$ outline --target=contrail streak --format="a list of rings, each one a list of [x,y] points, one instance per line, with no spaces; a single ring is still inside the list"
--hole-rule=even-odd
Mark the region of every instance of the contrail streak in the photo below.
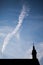
[[[20,28],[22,24],[23,20],[25,17],[27,13],[26,7],[24,5],[20,15],[19,16],[18,24],[17,25],[15,29],[10,33],[8,33],[4,40],[4,41],[1,52],[3,53],[5,49],[5,48],[9,41],[12,36],[15,35]]]

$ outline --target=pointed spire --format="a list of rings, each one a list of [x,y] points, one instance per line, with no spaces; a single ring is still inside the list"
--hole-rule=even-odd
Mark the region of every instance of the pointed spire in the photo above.
[[[37,53],[35,49],[34,42],[33,45],[32,56],[33,59],[36,59],[36,55]]]
[[[33,42],[33,50],[35,50],[35,47]]]
[[[33,45],[34,47],[34,43],[33,41]]]

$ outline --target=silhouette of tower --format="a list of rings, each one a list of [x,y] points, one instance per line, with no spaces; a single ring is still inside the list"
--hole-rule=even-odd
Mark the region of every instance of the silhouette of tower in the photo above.
[[[33,42],[33,45],[32,56],[33,63],[31,64],[36,65],[40,65],[38,60],[37,57],[37,53]]]
[[[37,59],[37,53],[33,42],[33,46],[32,55],[32,59]]]

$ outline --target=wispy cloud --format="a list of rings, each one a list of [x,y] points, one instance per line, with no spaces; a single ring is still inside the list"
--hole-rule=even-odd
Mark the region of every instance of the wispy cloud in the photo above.
[[[18,40],[20,40],[20,32],[18,32],[15,34],[15,38]]]
[[[38,55],[37,58],[38,56],[39,60],[43,57],[43,42],[41,42],[37,44],[36,47]]]
[[[32,58],[32,47],[30,47],[25,53],[24,58],[29,58],[27,59]]]
[[[9,26],[0,26],[0,32],[3,33],[8,33],[12,31],[13,29],[13,27]]]
[[[0,32],[0,37],[4,37],[5,35],[5,34]]]
[[[39,42],[41,43],[37,43],[37,46],[35,43],[35,47],[37,52],[37,57],[40,61],[43,56],[43,42]],[[31,55],[32,51],[32,45],[29,45],[29,47],[25,53],[24,58],[32,58],[32,53]]]
[[[19,16],[18,23],[15,29],[10,33],[7,33],[9,34],[5,37],[4,42],[2,48],[2,54],[3,52],[5,49],[5,48],[9,41],[11,37],[17,33],[20,28],[22,24],[23,20],[25,17],[27,13],[26,7],[24,5],[20,15]]]

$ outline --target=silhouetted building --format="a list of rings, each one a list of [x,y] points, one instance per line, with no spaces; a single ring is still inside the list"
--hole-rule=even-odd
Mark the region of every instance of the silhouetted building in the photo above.
[[[35,65],[40,65],[38,59],[37,58],[37,54],[34,44],[33,45],[32,55],[32,59],[30,60],[32,60],[32,64]]]
[[[34,44],[33,45],[32,55],[32,59],[37,59],[37,52],[36,52]]]
[[[19,63],[26,65],[40,65],[38,60],[37,57],[37,53],[34,45],[33,44],[32,55],[32,59],[21,59],[20,61],[20,59],[16,62]]]
[[[37,57],[37,53],[34,45],[33,44],[32,55],[32,59],[13,59],[11,60],[12,59],[8,60],[5,59],[2,63],[1,59],[0,61],[1,65],[3,63],[5,64],[6,61],[6,64],[16,64],[17,63],[19,65],[20,64],[21,65],[25,64],[23,65],[40,65],[38,60]]]

